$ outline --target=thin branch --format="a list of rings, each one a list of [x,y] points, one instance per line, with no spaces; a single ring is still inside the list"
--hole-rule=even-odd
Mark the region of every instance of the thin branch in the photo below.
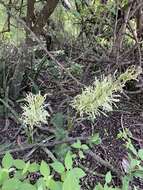
[[[104,160],[99,156],[95,153],[90,150],[89,149],[86,153],[90,155],[93,159],[102,165],[109,169],[117,175],[119,179],[122,179],[123,173],[112,165],[107,161]]]

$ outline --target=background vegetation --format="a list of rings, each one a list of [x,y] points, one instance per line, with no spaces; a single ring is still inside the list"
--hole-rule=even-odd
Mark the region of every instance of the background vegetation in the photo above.
[[[0,124],[0,155],[1,159],[0,180],[0,189],[5,190],[21,189],[54,190],[113,190],[143,189],[142,179],[143,175],[142,161],[143,157],[143,118],[142,109],[143,101],[142,97],[143,91],[142,67],[143,17],[143,0],[0,0]]]

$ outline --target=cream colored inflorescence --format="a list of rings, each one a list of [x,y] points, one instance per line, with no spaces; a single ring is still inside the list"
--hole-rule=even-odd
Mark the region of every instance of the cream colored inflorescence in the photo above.
[[[22,119],[25,124],[29,126],[33,129],[33,127],[42,123],[47,123],[47,117],[49,117],[49,113],[45,110],[44,106],[45,98],[46,100],[46,95],[42,96],[40,93],[35,95],[31,93],[29,93],[24,100],[25,100],[25,104],[22,108],[23,110]]]
[[[95,79],[95,81],[92,86],[89,86],[82,90],[82,93],[76,96],[73,100],[71,104],[73,108],[75,108],[82,118],[83,117],[85,116],[93,120],[99,115],[102,114],[106,115],[106,112],[112,111],[113,109],[113,105],[116,105],[117,101],[118,103],[120,95],[116,93],[118,92],[122,92],[126,82],[133,79],[136,80],[138,75],[142,72],[141,68],[137,68],[133,66],[127,69],[125,73],[122,74],[118,77],[112,76],[110,75],[106,77],[102,77],[102,79]]]

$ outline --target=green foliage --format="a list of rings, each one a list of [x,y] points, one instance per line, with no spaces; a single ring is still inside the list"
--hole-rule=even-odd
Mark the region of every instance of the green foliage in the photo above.
[[[49,60],[46,66],[49,72],[49,73],[54,80],[57,80],[61,78],[61,73],[58,65],[56,64],[55,63],[55,62],[51,60],[50,62]],[[63,53],[62,52],[60,53],[59,51],[59,55]]]
[[[49,164],[44,161],[43,160],[40,164],[27,162],[27,163],[22,160],[18,159],[13,159],[13,157],[8,153],[3,157],[2,162],[2,167],[0,171],[0,188],[3,190],[14,190],[12,189],[20,190],[26,188],[34,190],[72,190],[72,189],[77,190],[81,190],[80,183],[80,179],[86,176],[86,174],[81,168],[73,166],[75,156],[69,150],[66,155],[64,160],[64,164],[57,160]],[[143,157],[143,150],[141,149],[131,152],[133,150],[129,148],[128,160],[129,164],[124,176],[122,178],[122,187],[120,188],[112,186],[112,175],[110,171],[107,172],[105,176],[105,184],[103,185],[99,183],[95,186],[94,190],[129,190],[129,182],[135,177],[143,178],[143,169],[142,165]],[[88,146],[86,144],[82,144],[79,140],[71,145],[72,147],[78,150],[88,150]],[[35,180],[35,182],[31,184],[30,178],[26,178],[33,172],[35,173],[39,173],[39,178]],[[58,181],[54,179],[54,174],[57,173],[60,177]],[[127,134],[126,137],[129,138]],[[10,175],[12,171],[12,175]],[[128,139],[125,140],[129,141]]]
[[[56,161],[49,165],[44,161],[43,160],[40,164],[27,162],[26,164],[23,160],[14,160],[12,156],[8,153],[5,155],[2,161],[2,167],[0,173],[0,188],[3,190],[14,190],[12,189],[19,190],[29,189],[32,190],[69,190],[71,189],[80,190],[80,179],[84,177],[86,175],[84,171],[81,169],[77,167],[73,167],[72,153],[68,152],[65,158],[64,166],[61,162],[57,161]],[[34,181],[31,185],[31,181],[27,178],[29,174],[34,172],[39,174],[39,179]],[[61,178],[61,180],[57,182],[54,178],[54,174],[55,172],[59,174]],[[10,174],[12,171],[13,175],[11,176]]]
[[[55,114],[51,117],[51,125],[52,123],[55,129],[55,136],[57,140],[61,140],[66,138],[68,136],[68,132],[64,127],[64,118],[65,118],[63,114],[59,112]]]
[[[1,4],[0,5],[0,32],[5,31],[7,31],[0,34],[0,39],[6,42],[11,42],[9,43],[15,44],[17,43],[18,44],[22,41],[25,36],[25,33],[24,28],[20,27],[19,26],[19,25],[15,19],[13,18],[9,19],[11,20],[10,31],[8,29],[8,16],[6,8]],[[7,4],[8,2],[7,0],[7,2],[5,1]]]
[[[68,151],[67,155],[66,153],[65,162],[65,166],[67,170],[68,170],[72,169],[73,163],[72,156],[70,151]]]
[[[80,140],[79,139],[71,145],[72,148],[76,150],[78,150],[78,154],[80,158],[80,159],[85,158],[84,154],[88,149],[89,151],[89,147],[91,147],[91,148],[95,145],[97,145],[101,143],[101,138],[99,137],[99,133],[95,133],[94,135],[89,138],[86,142],[86,144],[82,144]]]
[[[59,112],[55,114],[51,117],[51,119],[50,123],[53,125],[55,130],[54,131],[55,136],[56,140],[62,140],[68,138],[68,130],[65,126],[64,128],[64,122],[65,116],[60,112]],[[54,152],[56,153],[57,157],[61,159],[61,158],[65,157],[66,153],[70,150],[70,146],[69,145],[65,143],[66,144],[60,144],[56,146],[55,145]]]
[[[5,169],[9,169],[13,164],[13,158],[12,157],[8,152],[4,157],[2,161],[2,165]]]
[[[142,179],[143,179],[143,169],[142,165],[143,157],[143,151],[142,149],[136,150],[136,149],[132,143],[131,138],[132,140],[132,133],[128,130],[123,129],[123,132],[120,131],[118,138],[120,138],[124,140],[125,142],[125,147],[126,147],[128,151],[128,156],[127,163],[124,167],[124,163],[123,165],[124,171],[125,169],[126,175],[123,177],[122,182],[122,189],[127,190],[129,189],[129,182],[133,180],[133,177],[138,177]]]
[[[53,124],[55,128],[62,128],[64,125],[64,115],[60,112],[59,112],[54,115],[53,116],[51,119],[51,123]]]
[[[85,151],[89,149],[89,148],[86,144],[82,144],[80,140],[76,140],[78,141],[74,143],[70,146],[73,148],[78,150],[78,152],[80,159],[84,158],[85,157],[83,151]]]
[[[91,148],[93,145],[97,145],[101,143],[101,139],[99,135],[99,133],[96,133],[92,136],[91,136],[88,142]]]
[[[78,20],[78,14],[76,14],[75,9],[73,9],[70,11],[65,11],[63,7],[62,6],[58,6],[56,10],[51,17],[51,18],[54,22],[57,27],[54,31],[55,36],[59,38],[58,39],[62,40],[64,39],[68,39],[66,40],[71,39],[69,40],[73,39],[76,39],[78,36],[80,32],[80,26],[77,24],[76,23]],[[53,32],[52,30],[51,32]],[[72,4],[72,1],[71,2]]]
[[[109,112],[113,110],[113,105],[116,105],[117,102],[119,102],[119,95],[115,94],[118,92],[122,92],[126,82],[133,79],[136,79],[139,74],[141,73],[141,68],[129,67],[126,72],[120,75],[117,79],[114,77],[113,77],[110,75],[106,77],[102,77],[104,78],[102,80],[96,79],[93,85],[85,88],[80,95],[77,95],[74,99],[71,105],[74,108],[79,112],[81,117],[83,117],[85,115],[92,120],[93,120],[98,116],[101,114],[107,115],[106,114],[106,112]]]
[[[69,69],[69,70],[73,76],[74,75],[76,77],[80,77],[83,72],[83,66],[79,64],[75,63],[73,65],[72,63]]]
[[[64,173],[65,169],[63,164],[61,162],[55,161],[55,162],[51,164],[52,168],[58,173],[60,174]]]
[[[119,188],[115,187],[115,188],[111,186],[108,185],[110,184],[112,180],[112,176],[110,171],[106,173],[108,174],[105,175],[105,182],[104,186],[99,183],[99,184],[95,186],[94,190],[121,190]]]

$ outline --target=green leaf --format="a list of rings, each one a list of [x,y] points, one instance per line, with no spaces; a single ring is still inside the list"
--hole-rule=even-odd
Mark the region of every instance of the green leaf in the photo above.
[[[83,151],[80,151],[78,152],[79,154],[80,159],[86,158],[85,157],[83,153]]]
[[[104,190],[103,186],[99,183],[100,184],[96,185],[97,186],[93,189],[96,190]]]
[[[63,189],[61,190],[80,190],[79,180],[76,178],[76,174],[75,176],[74,173],[71,171],[69,171],[68,173],[67,171],[67,175],[63,183]]]
[[[143,178],[143,170],[138,170],[134,172],[132,172],[132,176],[141,178],[142,180]]]
[[[50,175],[46,177],[45,180],[46,187],[49,189],[51,186],[52,181],[53,183],[52,176]]]
[[[30,164],[30,162],[27,162],[22,172],[22,175],[26,174],[28,171]]]
[[[54,127],[58,128],[62,128],[64,124],[64,115],[63,114],[59,112],[60,113],[57,113],[52,117],[51,122],[54,126]]]
[[[129,176],[124,176],[122,182],[122,189],[124,190],[128,190],[129,188],[129,183],[131,179],[131,177]]]
[[[34,162],[35,163],[30,164],[28,171],[31,172],[37,172],[39,169],[39,164],[38,164]]]
[[[74,176],[75,174],[78,179],[82,178],[86,176],[86,173],[80,168],[73,168],[72,170]]]
[[[24,169],[26,164],[25,163],[24,161],[20,159],[17,159],[13,161],[13,165],[18,169]]]
[[[131,171],[132,169],[133,171],[136,167],[137,166],[141,165],[140,164],[140,160],[135,159],[131,159],[130,164]]]
[[[4,184],[2,183],[9,178],[9,174],[8,170],[4,169],[3,169],[1,170],[0,171],[0,184]]]
[[[110,171],[108,172],[107,173],[105,177],[105,180],[107,184],[111,182],[112,178],[111,172]]]
[[[24,183],[24,182],[20,185],[20,189],[17,190],[37,190],[35,189],[37,188],[29,183]],[[12,190],[14,190],[13,188]]]
[[[92,146],[92,144],[96,144],[97,145],[101,143],[101,138],[99,137],[99,133],[94,134],[89,140],[89,142]]]
[[[68,170],[72,169],[73,161],[72,160],[72,156],[70,151],[68,151],[67,155],[66,153],[65,162],[65,166],[67,170]]]
[[[22,170],[16,170],[15,173],[14,177],[17,179],[23,179],[21,178],[25,177],[22,172]]]
[[[62,158],[64,159],[62,160],[63,162],[66,155],[69,150],[70,152],[71,147],[67,144],[65,143],[63,144],[59,145],[61,144],[55,146],[54,151],[56,154],[57,158],[61,159]]]
[[[9,169],[13,164],[13,158],[10,153],[5,153],[7,154],[3,157],[2,162],[2,166],[7,169]]]
[[[51,187],[51,190],[58,190],[62,190],[62,186],[63,186],[62,182],[56,181],[53,187],[53,189]]]
[[[138,155],[137,151],[131,142],[132,141],[128,141],[126,144],[127,148],[135,155]]]
[[[84,150],[88,150],[90,148],[85,144],[84,144],[80,147]]]
[[[62,190],[62,182],[58,182],[57,180],[57,182],[52,179],[49,179],[48,186],[47,187],[51,190]]]
[[[40,167],[40,172],[44,177],[48,177],[50,174],[50,169],[48,165],[45,161],[42,161]]]
[[[61,162],[56,161],[50,165],[52,166],[52,167],[57,173],[62,174],[65,170],[65,169],[63,165]]]
[[[80,140],[76,140],[78,141],[74,143],[70,146],[74,148],[79,149],[81,148],[81,141]]]
[[[4,182],[2,189],[3,190],[19,190],[19,188],[21,184],[20,180],[16,179],[12,178],[14,179],[10,179]]]
[[[36,184],[38,189],[36,190],[45,190],[46,188],[45,181],[43,177],[42,177],[38,179]]]
[[[143,160],[143,149],[141,149],[138,151],[138,155],[141,160]]]
[[[66,138],[68,136],[68,132],[63,128],[56,128],[55,131],[55,136],[57,140],[61,140]]]

